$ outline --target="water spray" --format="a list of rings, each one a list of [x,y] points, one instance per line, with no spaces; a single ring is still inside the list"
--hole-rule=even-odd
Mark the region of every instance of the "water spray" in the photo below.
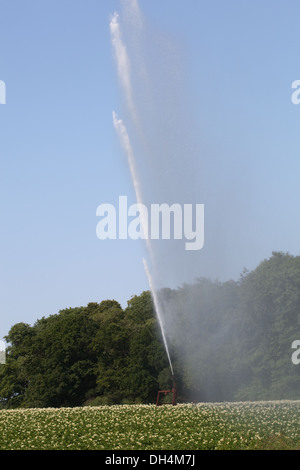
[[[164,344],[169,363],[170,369],[171,370],[173,386],[171,390],[162,390],[158,391],[156,403],[157,406],[163,405],[160,401],[161,395],[166,396],[172,393],[172,400],[171,404],[176,406],[177,395],[177,391],[174,373],[173,367],[169,351],[168,345],[165,334],[161,315],[160,308],[155,288],[154,289],[153,280],[151,274],[149,270],[148,265],[144,258],[143,261],[148,280],[149,286],[151,291],[154,304],[161,331]]]
[[[114,47],[118,70],[118,74],[124,91],[128,107],[131,113],[132,119],[137,127],[138,121],[131,79],[130,62],[126,47],[122,40],[118,14],[116,12],[111,21],[110,26],[112,41]],[[135,158],[127,130],[122,120],[118,118],[115,112],[113,112],[113,118],[114,126],[117,132],[123,148],[127,156],[132,180],[138,204],[142,204],[143,198],[136,166]],[[158,402],[160,393],[168,394],[172,392],[172,404],[176,404],[176,400],[177,394],[173,368],[172,363],[164,330],[159,302],[153,280],[147,263],[144,258],[143,261],[156,313],[160,327],[165,348],[168,359],[173,381],[173,387],[171,391],[163,391],[158,393]],[[130,7],[131,13],[135,19],[136,27],[140,28],[142,24],[140,15],[138,5],[136,0],[131,0]],[[153,250],[150,241],[147,236],[142,236],[146,241],[148,253],[151,259],[152,264],[156,264],[153,254]],[[142,216],[141,225],[141,229],[144,235],[146,234],[146,222]]]
[[[154,288],[153,281],[151,274],[149,270],[148,265],[145,259],[143,259],[143,261],[148,280],[150,291],[151,291],[154,304],[161,331],[164,344],[168,359],[172,376],[173,377],[174,377],[174,373],[172,363],[170,356],[169,350],[165,334],[161,315],[160,308],[157,296],[156,291]]]

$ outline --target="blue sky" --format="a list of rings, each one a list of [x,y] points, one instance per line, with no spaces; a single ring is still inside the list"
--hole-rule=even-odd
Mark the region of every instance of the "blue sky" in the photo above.
[[[129,169],[113,127],[112,110],[122,113],[123,99],[117,76],[109,28],[111,16],[115,11],[124,12],[118,0],[1,0],[0,59],[0,80],[6,81],[6,105],[0,105],[0,194],[1,214],[0,237],[0,337],[6,334],[12,325],[21,321],[32,324],[39,318],[55,313],[62,309],[113,298],[125,306],[130,297],[148,288],[142,260],[145,249],[142,241],[122,240],[99,241],[96,236],[96,207],[102,203],[117,203],[119,195],[126,195],[134,203],[134,194]],[[188,153],[183,157],[201,183],[205,179],[199,203],[206,203],[205,190],[210,196],[206,211],[208,230],[203,255],[205,261],[193,264],[191,278],[206,274],[212,277],[237,278],[243,267],[253,269],[274,250],[288,251],[294,255],[299,255],[300,216],[299,186],[300,106],[291,104],[292,82],[300,78],[299,55],[299,28],[300,6],[299,1],[187,0],[140,0],[139,5],[150,31],[158,31],[163,38],[168,37],[177,51],[185,88],[183,99],[190,111],[192,130],[199,148],[199,162],[189,161]],[[174,275],[175,283],[185,282],[186,267],[182,266],[182,277]]]

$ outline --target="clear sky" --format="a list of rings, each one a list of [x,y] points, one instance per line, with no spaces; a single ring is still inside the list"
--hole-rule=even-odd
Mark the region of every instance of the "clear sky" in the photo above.
[[[89,302],[115,298],[124,306],[129,298],[149,288],[142,261],[144,250],[143,241],[123,240],[100,241],[96,236],[96,207],[103,203],[116,204],[120,195],[127,195],[134,203],[134,194],[130,173],[113,125],[112,111],[122,111],[122,95],[118,81],[109,28],[112,14],[122,10],[120,1],[114,0],[1,0],[0,77],[6,84],[6,105],[0,105],[0,195],[1,213],[0,238],[0,337],[4,336],[12,325],[20,321],[32,324],[39,318],[53,314],[64,308],[85,305]],[[211,223],[205,242],[207,272],[193,268],[193,276],[208,274],[213,277],[237,278],[244,267],[252,269],[275,249],[299,255],[300,216],[299,184],[300,168],[300,107],[291,103],[292,82],[300,79],[299,55],[300,5],[299,0],[139,0],[140,9],[150,28],[169,38],[178,49],[184,80],[187,85],[184,98],[191,110],[193,133],[198,138],[199,162],[192,170],[196,179],[203,181],[202,168],[206,176],[204,186],[215,199],[207,206],[206,220],[222,220],[219,228]],[[215,243],[224,262],[219,269],[213,240],[219,240]],[[185,154],[186,165],[193,164]]]

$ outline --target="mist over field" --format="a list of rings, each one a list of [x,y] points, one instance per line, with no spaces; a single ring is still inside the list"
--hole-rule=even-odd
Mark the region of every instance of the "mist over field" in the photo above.
[[[259,286],[251,286],[251,276],[246,276],[246,269],[256,267],[246,265],[253,256],[256,260],[261,233],[272,233],[272,222],[268,217],[270,193],[262,194],[258,205],[254,196],[258,179],[254,172],[260,172],[256,159],[249,156],[247,146],[250,136],[239,122],[240,128],[230,128],[232,142],[231,151],[226,144],[215,146],[224,130],[216,127],[207,135],[199,123],[205,122],[205,110],[194,107],[193,94],[203,90],[190,90],[188,68],[193,66],[186,59],[183,44],[176,38],[153,27],[141,11],[137,1],[123,2],[121,12],[114,14],[111,24],[111,31],[119,78],[124,100],[119,123],[126,131],[127,152],[131,174],[138,202],[143,203],[148,207],[155,203],[205,205],[205,241],[201,250],[188,252],[185,248],[185,240],[146,240],[155,287],[159,292],[159,307],[163,330],[175,358],[184,362],[198,398],[216,399],[230,395],[233,382],[239,390],[239,380],[243,384],[239,397],[248,397],[245,388],[253,386],[252,398],[291,395],[295,392],[289,374],[298,382],[298,372],[291,363],[289,350],[295,330],[290,322],[299,323],[296,311],[288,320],[283,320],[285,313],[265,304],[267,295],[259,294]],[[275,266],[270,281],[284,288],[293,290],[288,281],[290,275],[284,263],[290,258],[279,254],[269,262]],[[270,379],[270,349],[276,350],[274,361],[281,361],[284,368],[280,374],[279,382],[286,376],[287,385],[285,392]],[[234,146],[235,133],[242,131],[245,135],[244,148]],[[266,390],[258,391],[253,384],[265,373]],[[283,346],[278,330],[281,320],[286,324],[286,341]],[[225,120],[229,111],[221,99],[218,114]],[[255,307],[246,305],[244,297],[249,295],[249,286],[253,293]],[[258,310],[257,335],[253,334],[253,308]],[[270,236],[265,253],[272,255],[275,238]],[[245,350],[253,359],[253,365],[245,364]],[[231,115],[231,119],[239,121],[239,117]],[[257,102],[258,108],[264,104]],[[275,368],[278,375],[278,362]]]

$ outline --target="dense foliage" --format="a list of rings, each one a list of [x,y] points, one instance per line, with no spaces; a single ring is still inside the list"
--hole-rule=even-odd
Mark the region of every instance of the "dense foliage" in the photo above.
[[[274,252],[270,259],[262,261],[257,268],[251,272],[244,271],[238,282],[213,282],[200,278],[196,284],[174,291],[167,292],[166,325],[171,343],[179,358],[189,393],[193,393],[195,399],[204,401],[296,399],[300,397],[300,365],[295,365],[291,359],[293,352],[291,348],[294,340],[300,339],[300,257]],[[182,326],[179,334],[178,325]]]
[[[2,403],[7,407],[45,407],[78,406],[98,397],[98,404],[107,403],[152,401],[158,387],[157,378],[159,373],[167,364],[164,350],[161,343],[150,294],[146,292],[138,297],[133,297],[124,311],[116,300],[107,300],[100,303],[90,303],[85,307],[62,310],[57,314],[38,320],[33,327],[20,322],[12,327],[6,339],[9,344],[6,363],[0,370],[0,395]]]
[[[299,339],[300,315],[300,258],[281,253],[273,253],[270,259],[264,261],[252,272],[244,271],[238,281],[222,282],[200,279],[192,285],[186,285],[174,290],[164,289],[159,294],[163,309],[166,330],[181,400],[192,399],[206,401],[300,399],[300,365],[293,365],[291,344],[294,340]],[[84,404],[141,403],[154,402],[158,388],[170,387],[170,372],[150,293],[145,292],[132,298],[124,310],[116,300],[107,300],[82,307],[65,309],[54,315],[38,320],[33,326],[23,323],[14,324],[5,340],[9,344],[5,366],[0,364],[0,402],[2,407],[72,407]]]

